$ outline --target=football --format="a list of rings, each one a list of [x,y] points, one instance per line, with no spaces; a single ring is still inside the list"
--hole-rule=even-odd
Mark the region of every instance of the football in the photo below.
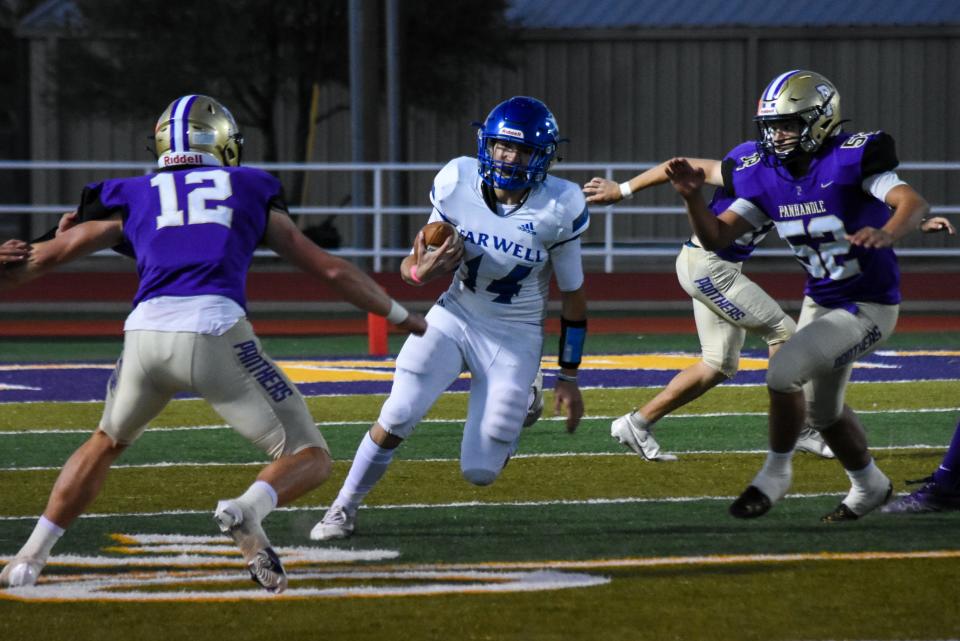
[[[434,251],[440,247],[446,239],[457,234],[456,228],[449,223],[442,221],[436,221],[427,224],[422,229],[422,231],[427,252]]]

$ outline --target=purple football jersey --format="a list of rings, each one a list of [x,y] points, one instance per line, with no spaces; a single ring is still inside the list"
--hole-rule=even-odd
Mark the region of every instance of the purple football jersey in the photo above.
[[[772,222],[768,222],[760,227],[745,234],[735,240],[729,247],[713,252],[724,260],[736,263],[742,262],[748,259],[758,245],[774,226]],[[717,216],[726,211],[736,199],[725,188],[721,187],[716,189],[708,207]]]
[[[821,306],[855,311],[857,302],[896,304],[900,302],[898,265],[893,249],[870,249],[851,245],[844,237],[866,226],[881,228],[892,216],[889,207],[861,189],[865,176],[864,151],[875,138],[889,141],[888,156],[893,153],[892,139],[881,132],[836,135],[828,139],[814,156],[806,175],[795,179],[784,167],[764,162],[754,141],[741,144],[728,155],[736,158],[736,167],[730,172],[736,196],[750,201],[774,222],[781,237],[787,241],[808,274],[805,293]],[[896,164],[895,157],[877,170],[885,170]]]
[[[277,179],[261,170],[247,167],[197,167],[108,181],[88,186],[87,192],[95,194],[104,209],[122,212],[125,240],[132,246],[137,262],[139,285],[133,304],[159,296],[220,295],[231,299],[246,309],[245,288],[246,276],[255,249],[265,233],[270,207],[275,206],[283,210],[281,185]]]

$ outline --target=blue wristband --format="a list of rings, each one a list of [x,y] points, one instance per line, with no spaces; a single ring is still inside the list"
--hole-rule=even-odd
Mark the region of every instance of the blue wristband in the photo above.
[[[571,321],[561,317],[561,332],[559,348],[559,364],[561,368],[577,369],[580,365],[587,328],[587,320]]]

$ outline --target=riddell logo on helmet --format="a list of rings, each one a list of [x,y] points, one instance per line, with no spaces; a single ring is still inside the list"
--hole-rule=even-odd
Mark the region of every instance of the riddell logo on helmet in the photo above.
[[[520,139],[524,139],[524,135],[523,131],[506,127],[504,127],[499,130],[500,135],[515,137]]]
[[[179,165],[203,165],[203,158],[201,154],[195,153],[176,153],[178,154],[167,155],[163,157],[163,162],[164,166]]]
[[[776,101],[768,101],[760,100],[758,104],[758,108],[757,115],[767,115],[776,114]]]

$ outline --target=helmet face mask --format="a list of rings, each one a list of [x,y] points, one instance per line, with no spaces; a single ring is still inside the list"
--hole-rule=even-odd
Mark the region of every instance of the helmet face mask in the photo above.
[[[803,151],[802,140],[809,140],[809,127],[804,120],[798,117],[761,120],[757,122],[760,132],[760,143],[766,153],[772,155],[781,160],[786,160]]]
[[[766,159],[778,162],[785,162],[803,154],[814,154],[829,137],[841,131],[840,98],[835,86],[822,75],[811,71],[795,70],[780,75],[769,84],[761,96],[755,118],[760,134],[758,145],[760,152]],[[796,137],[776,135],[786,129],[796,129]]]
[[[557,152],[559,140],[559,130],[555,118],[543,102],[533,98],[518,96],[501,103],[492,110],[478,130],[478,151],[479,173],[484,182],[495,188],[509,191],[526,189],[544,180]],[[515,152],[512,160],[502,160],[503,150]]]
[[[230,111],[214,99],[204,95],[187,95],[174,100],[158,119],[154,134],[155,149],[160,167],[172,167],[201,165],[222,166],[238,166],[241,162],[243,138]]]

